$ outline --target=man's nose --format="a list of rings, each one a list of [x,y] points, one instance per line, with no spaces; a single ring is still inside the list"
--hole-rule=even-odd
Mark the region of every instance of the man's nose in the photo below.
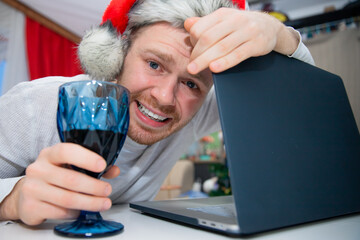
[[[156,85],[152,90],[151,93],[153,97],[157,99],[158,103],[165,106],[166,105],[171,106],[175,105],[176,94],[177,88],[178,86],[177,81],[178,80],[173,77],[169,77],[162,80],[163,81],[158,81]]]

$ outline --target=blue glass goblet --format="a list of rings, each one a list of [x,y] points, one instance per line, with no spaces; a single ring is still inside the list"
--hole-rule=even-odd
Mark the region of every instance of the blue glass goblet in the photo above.
[[[101,81],[90,80],[88,81],[80,81],[65,83],[59,87],[59,98],[57,116],[57,123],[59,135],[62,142],[69,142],[79,144],[101,155],[107,161],[107,167],[103,172],[99,173],[92,172],[72,165],[72,168],[85,174],[99,179],[114,163],[124,143],[129,125],[129,91],[124,87],[113,83]],[[99,212],[81,211],[80,215],[76,221],[59,224],[54,229],[55,233],[65,236],[72,237],[99,237],[112,235],[121,232],[124,227],[121,223],[103,220]]]

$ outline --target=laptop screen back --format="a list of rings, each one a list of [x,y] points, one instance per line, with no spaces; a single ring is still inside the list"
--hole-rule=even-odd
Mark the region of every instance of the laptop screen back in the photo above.
[[[239,225],[243,233],[253,233],[260,230],[273,229],[360,211],[360,135],[341,79],[337,76],[302,62],[273,52],[265,56],[249,59],[228,71],[214,75],[214,81],[230,172]]]

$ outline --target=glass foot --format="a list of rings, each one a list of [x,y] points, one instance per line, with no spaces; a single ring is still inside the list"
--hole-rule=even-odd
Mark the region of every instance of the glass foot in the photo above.
[[[103,220],[99,212],[93,212],[81,211],[79,218],[73,222],[63,223],[58,225],[54,227],[54,232],[60,235],[70,237],[78,237],[83,238],[100,237],[114,235],[121,232],[123,230],[124,226],[120,223],[112,221]]]

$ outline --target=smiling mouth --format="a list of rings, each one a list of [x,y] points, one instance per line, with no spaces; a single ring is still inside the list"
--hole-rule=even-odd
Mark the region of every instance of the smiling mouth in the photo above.
[[[140,112],[147,117],[157,122],[164,122],[170,118],[167,118],[160,116],[159,115],[152,112],[144,106],[139,102],[137,102],[137,105]]]

